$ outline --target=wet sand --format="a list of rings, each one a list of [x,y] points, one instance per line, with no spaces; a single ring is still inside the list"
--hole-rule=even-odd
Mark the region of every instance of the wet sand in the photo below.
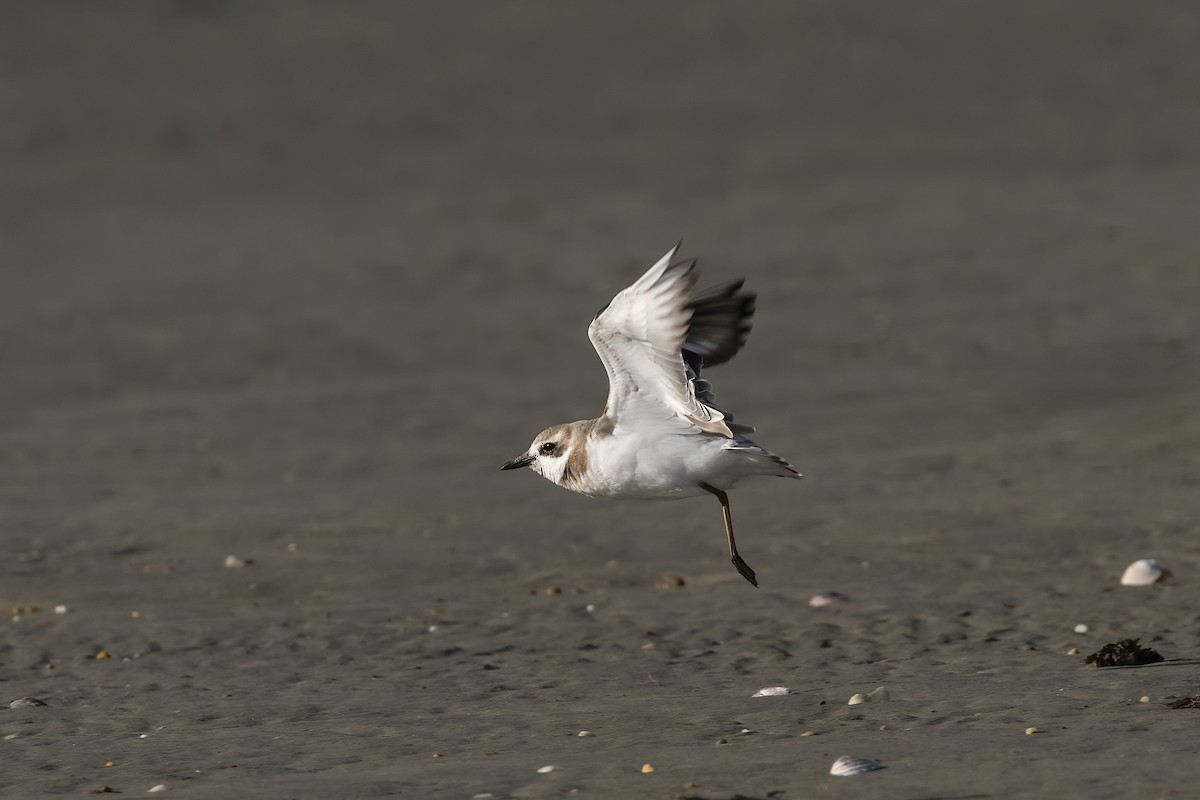
[[[1200,266],[1200,17],[1189,4],[1002,4],[756,3],[753,16],[723,4],[285,4],[7,5],[0,14],[0,602],[16,609],[0,640],[0,700],[41,697],[45,707],[0,710],[0,795],[21,798],[110,788],[135,797],[162,783],[167,797],[694,797],[712,798],[1189,797],[1196,787],[1194,712],[1164,705],[1200,691]],[[589,500],[499,468],[546,425],[599,414],[606,380],[584,334],[589,316],[681,236],[711,284],[744,275],[761,297],[755,330],[739,359],[711,373],[720,399],[807,478],[744,483],[731,495],[740,548],[763,585],[755,591],[729,565],[716,501],[624,504]],[[1086,668],[1087,653],[1138,636],[1168,661],[1139,668]],[[1169,564],[1174,581],[1137,590],[1117,585],[1125,564],[1144,556]],[[828,775],[835,757],[869,756],[888,768],[852,779]],[[848,707],[847,698],[882,686],[892,699]],[[819,590],[852,598],[833,609],[808,606]],[[751,698],[765,686],[789,686],[790,696]]]

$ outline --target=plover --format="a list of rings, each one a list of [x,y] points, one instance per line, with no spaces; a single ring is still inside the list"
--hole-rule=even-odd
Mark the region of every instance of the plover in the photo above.
[[[758,475],[798,478],[802,476],[783,458],[758,446],[744,435],[756,429],[733,421],[733,415],[717,406],[711,383],[701,377],[702,369],[729,361],[744,345],[755,308],[755,295],[742,290],[744,280],[729,282],[693,295],[697,278],[695,260],[674,261],[678,243],[641,277],[597,313],[587,332],[608,374],[610,387],[605,410],[599,418],[555,425],[539,433],[525,453],[501,466],[505,470],[528,467],[556,485],[589,496],[646,499],[674,499],[712,494],[720,501],[732,564],[752,585],[758,585],[755,573],[737,552],[727,490],[743,477]]]

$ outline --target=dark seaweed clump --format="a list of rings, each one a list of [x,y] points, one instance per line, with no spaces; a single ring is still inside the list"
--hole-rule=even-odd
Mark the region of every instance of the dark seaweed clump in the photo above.
[[[1118,642],[1108,644],[1086,658],[1086,663],[1096,667],[1142,665],[1164,661],[1164,657],[1152,649],[1140,647],[1138,639],[1125,639]]]

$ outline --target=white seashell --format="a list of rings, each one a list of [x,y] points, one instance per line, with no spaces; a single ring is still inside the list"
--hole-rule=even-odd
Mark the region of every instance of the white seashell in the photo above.
[[[148,793],[156,793],[166,791],[167,788],[165,784],[158,784],[148,789]]]
[[[34,697],[24,697],[11,701],[8,708],[17,709],[23,708],[42,707],[49,705],[45,701]]]
[[[244,568],[254,563],[252,560],[239,557],[231,554],[226,557],[224,561],[224,567],[233,569],[234,568]]]
[[[774,687],[765,687],[755,692],[751,697],[769,697],[787,695],[791,693],[791,691],[788,687],[776,686]]]
[[[809,601],[810,607],[819,608],[840,604],[849,601],[850,597],[835,591],[818,593],[812,596]]]
[[[1074,632],[1078,634],[1083,634],[1087,633],[1089,629],[1087,625],[1082,623],[1074,626]]]
[[[860,693],[856,693],[849,698],[848,705],[853,705],[860,704],[868,702],[869,698],[867,696]]]
[[[1125,570],[1120,581],[1122,585],[1131,586],[1140,586],[1151,585],[1171,577],[1170,571],[1164,568],[1155,559],[1141,559],[1130,564]]]
[[[555,768],[553,765],[548,765],[541,767],[537,770],[538,773],[543,774],[554,772]]]
[[[838,776],[852,776],[883,769],[884,766],[870,759],[853,756],[842,756],[835,761],[830,770],[830,774]]]

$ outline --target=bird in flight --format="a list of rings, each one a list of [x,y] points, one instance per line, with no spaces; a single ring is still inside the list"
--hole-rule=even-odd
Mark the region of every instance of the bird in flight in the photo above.
[[[609,393],[603,414],[598,418],[555,425],[538,434],[526,452],[501,466],[504,471],[527,466],[554,484],[588,496],[645,499],[674,499],[713,494],[721,504],[730,557],[737,571],[756,587],[756,574],[737,552],[727,491],[741,478],[756,475],[801,478],[800,473],[781,457],[758,446],[745,435],[756,429],[739,423],[717,405],[711,383],[701,376],[702,370],[729,361],[744,345],[755,309],[755,295],[742,290],[743,280],[729,282],[695,294],[696,260],[674,261],[678,243],[634,283],[616,295],[593,319],[587,332],[609,376]]]

